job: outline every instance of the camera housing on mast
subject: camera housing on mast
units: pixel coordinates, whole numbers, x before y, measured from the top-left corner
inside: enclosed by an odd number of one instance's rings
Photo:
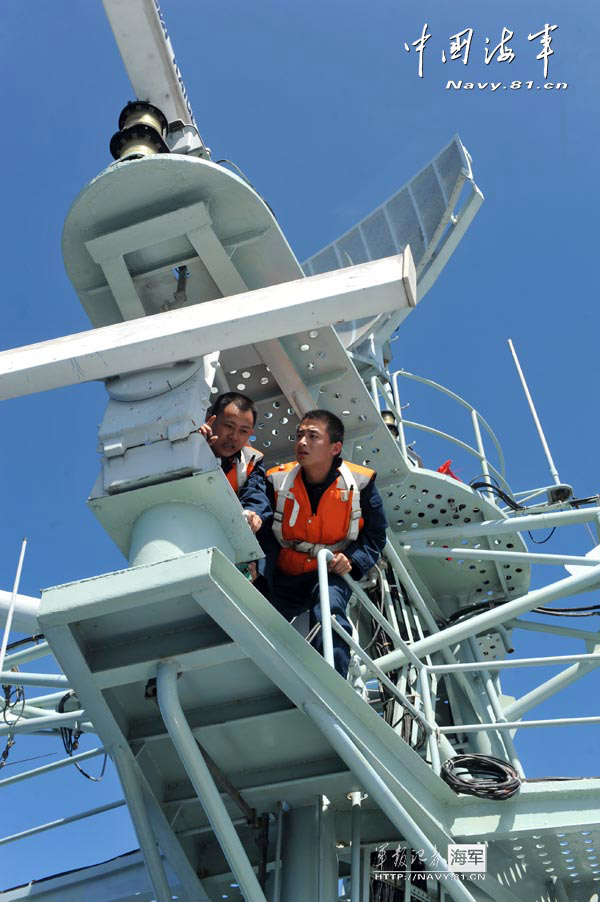
[[[168,122],[162,111],[148,101],[130,101],[121,112],[119,119],[119,131],[112,136],[110,143],[110,151],[113,157],[117,160],[137,158],[160,153],[168,153],[169,149],[164,139],[168,126]]]

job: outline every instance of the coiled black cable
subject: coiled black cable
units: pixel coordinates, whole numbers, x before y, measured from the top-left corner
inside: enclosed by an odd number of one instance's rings
[[[60,733],[67,756],[72,757],[74,752],[77,752],[79,745],[79,740],[83,731],[67,727],[60,727]],[[105,754],[99,776],[93,776],[86,771],[75,761],[74,763],[76,768],[84,777],[93,782],[100,782],[103,778],[106,770],[107,762],[107,754]],[[57,707],[58,713],[64,713],[66,703],[75,696],[74,690],[69,690],[62,698]]]
[[[521,785],[521,780],[516,770],[506,762],[491,756],[468,754],[456,756],[445,761],[441,769],[441,777],[455,793],[471,795],[492,800],[505,800],[517,793]]]

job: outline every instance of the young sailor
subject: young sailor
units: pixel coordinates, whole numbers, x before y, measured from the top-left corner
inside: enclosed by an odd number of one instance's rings
[[[254,533],[259,530],[268,511],[268,504],[265,492],[265,475],[262,452],[249,445],[249,439],[253,433],[257,415],[257,410],[251,398],[237,392],[229,392],[218,396],[209,412],[209,418],[198,430],[207,441],[216,457],[220,459],[222,469],[240,501],[248,524]]]
[[[352,628],[346,616],[346,607],[352,591],[341,577],[349,573],[353,579],[360,579],[376,563],[385,545],[387,525],[380,496],[375,486],[375,471],[343,460],[341,456],[345,428],[339,418],[327,410],[316,409],[305,414],[297,429],[295,445],[296,461],[273,468],[267,472],[267,492],[275,515],[263,532],[270,530],[277,543],[269,553],[277,558],[265,574],[270,584],[270,601],[288,620],[309,609],[311,627],[320,621],[320,600],[317,570],[317,553],[324,546],[335,554],[328,566],[331,613],[349,634]],[[348,675],[349,647],[334,631],[333,640],[335,668],[343,676]],[[314,645],[322,652],[322,640],[320,630]]]

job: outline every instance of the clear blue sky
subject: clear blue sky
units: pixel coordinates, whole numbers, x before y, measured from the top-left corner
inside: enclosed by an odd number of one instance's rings
[[[590,0],[487,3],[403,0],[302,0],[231,0],[223,4],[164,0],[162,7],[202,135],[218,158],[234,159],[271,204],[299,260],[311,255],[395,191],[458,132],[473,158],[474,173],[486,199],[476,221],[434,288],[400,329],[395,364],[443,383],[471,401],[496,429],[508,462],[508,478],[514,491],[551,482],[505,344],[512,337],[522,358],[560,474],[582,496],[598,492],[597,353],[600,314],[596,294],[599,117],[598,6]],[[82,187],[110,162],[107,146],[122,107],[132,94],[99,0],[4,0],[0,23],[3,120],[2,350],[86,329],[89,325],[63,269],[59,240],[66,211]],[[103,385],[90,385],[0,404],[2,497],[1,588],[10,587],[23,534],[30,541],[20,590],[34,596],[44,587],[120,568],[124,560],[84,505],[97,473],[96,430],[106,402]],[[136,845],[123,812],[2,849],[1,888],[115,854]],[[3,832],[11,832],[120,797],[114,777],[102,791],[74,773],[23,785],[3,801]],[[520,733],[519,746],[529,775],[595,773],[598,727]],[[600,683],[594,674],[539,711],[548,714],[592,714]],[[470,437],[454,414],[415,394],[410,416]],[[566,91],[545,90],[539,42],[526,39],[547,23],[555,25],[548,81],[569,83]],[[484,64],[485,37],[497,45],[504,26],[514,31],[514,62]],[[451,35],[468,27],[474,30],[469,63],[440,61]],[[549,542],[543,550],[584,553],[592,542],[580,526]],[[578,645],[516,635],[518,654],[583,650]],[[57,743],[19,740],[9,760],[57,751]],[[524,83],[522,89],[445,90],[446,81]],[[423,79],[418,78],[418,57],[403,48],[417,39],[426,21],[431,35],[425,50]],[[520,694],[539,673],[519,671],[504,683],[509,693]],[[534,576],[536,586],[559,575],[549,570]],[[442,448],[430,462],[436,465],[452,455]],[[477,474],[458,461],[466,480]],[[578,623],[592,629],[596,618]]]

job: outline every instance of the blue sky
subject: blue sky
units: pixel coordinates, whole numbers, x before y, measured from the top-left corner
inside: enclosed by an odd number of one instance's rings
[[[505,342],[515,340],[561,476],[581,497],[598,492],[597,351],[600,318],[595,281],[599,127],[598,4],[579,0],[567,6],[554,0],[496,3],[401,0],[305,0],[301,3],[261,0],[206,4],[193,0],[164,0],[162,7],[202,135],[215,154],[236,161],[273,208],[294,251],[302,261],[392,194],[458,132],[472,156],[476,180],[487,198],[470,231],[433,289],[400,329],[394,364],[443,383],[473,403],[494,427],[507,457],[509,481],[514,491],[551,482]],[[3,174],[3,270],[1,350],[87,329],[89,324],[63,269],[59,242],[66,211],[83,186],[110,162],[107,146],[120,110],[132,94],[99,0],[31,0],[25,5],[5,0],[0,27],[3,50],[0,61],[5,137],[1,151]],[[37,596],[41,588],[122,567],[123,558],[84,505],[97,473],[96,432],[106,402],[103,385],[87,385],[0,404],[2,498],[1,587],[10,587],[23,534],[30,539],[20,591]],[[2,887],[133,848],[136,844],[122,811],[76,828],[67,828],[3,849]],[[121,796],[113,776],[105,793],[73,772],[6,793],[4,832],[11,832]],[[598,727],[522,732],[518,740],[526,769],[532,776],[594,774]],[[600,684],[594,674],[544,708],[539,714],[589,714]],[[410,416],[469,438],[468,425],[424,395],[415,393]],[[526,39],[547,23],[555,24],[548,82],[568,82],[567,90],[545,90],[539,42]],[[544,550],[583,554],[592,544],[583,527],[572,527],[544,546]],[[514,31],[514,62],[484,64],[485,37],[497,44],[504,26]],[[566,653],[582,646],[566,641],[562,646],[522,632],[516,636],[518,654]],[[474,29],[469,62],[440,62],[450,36],[466,28]],[[9,761],[57,751],[55,743],[19,739]],[[431,35],[425,49],[423,78],[418,78],[418,57],[403,48],[418,38],[426,21]],[[539,673],[520,671],[503,682],[510,694],[520,694]],[[502,82],[500,89],[446,90],[447,81]],[[534,574],[535,586],[559,577],[553,569]],[[452,454],[423,445],[427,450],[436,466]],[[475,473],[458,460],[459,473],[469,480]],[[595,618],[576,623],[591,630]]]

